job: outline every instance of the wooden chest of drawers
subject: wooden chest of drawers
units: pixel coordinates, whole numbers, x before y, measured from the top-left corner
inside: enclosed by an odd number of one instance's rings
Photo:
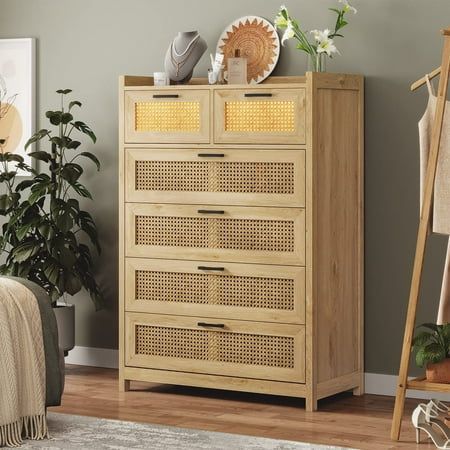
[[[151,78],[125,76],[120,79],[119,187],[120,271],[120,388],[127,391],[132,380],[200,386],[305,397],[308,410],[316,409],[318,399],[352,388],[356,394],[363,392],[363,80],[361,76],[307,73],[305,77],[273,78],[258,86],[211,86],[195,83],[185,86],[153,87]]]

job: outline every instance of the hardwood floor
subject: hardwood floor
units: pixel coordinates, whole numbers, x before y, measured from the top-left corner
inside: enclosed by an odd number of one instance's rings
[[[318,412],[311,413],[305,412],[303,400],[282,397],[163,385],[132,383],[132,392],[118,393],[118,374],[117,370],[75,366],[68,366],[62,407],[49,409],[58,412],[174,426],[298,441],[334,445],[362,449],[431,449],[435,447],[428,443],[415,445],[413,431],[408,418],[418,401],[407,400],[401,443],[390,442],[389,435],[394,399],[390,397],[370,395],[355,397],[350,394],[344,394],[320,401]]]

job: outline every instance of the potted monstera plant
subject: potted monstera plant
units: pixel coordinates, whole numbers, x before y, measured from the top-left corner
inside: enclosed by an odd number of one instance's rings
[[[0,182],[3,186],[3,193],[0,197],[0,214],[6,219],[2,227],[1,248],[4,260],[0,267],[0,273],[29,279],[44,288],[52,299],[58,322],[61,348],[66,352],[74,347],[74,306],[69,303],[69,297],[84,289],[89,293],[96,309],[100,309],[104,299],[94,276],[92,248],[100,254],[96,225],[90,213],[81,208],[80,199],[92,199],[91,194],[81,181],[84,172],[83,161],[88,161],[100,169],[100,162],[94,154],[82,150],[81,136],[86,136],[95,144],[96,136],[87,124],[75,118],[74,111],[82,106],[79,101],[66,101],[66,97],[72,90],[57,90],[61,98],[61,109],[46,112],[49,128],[38,130],[26,143],[27,150],[34,143],[40,143],[39,149],[28,153],[38,163],[39,170],[27,166],[21,156],[10,153],[0,153]],[[26,170],[31,177],[23,179],[17,177],[17,169]]]
[[[428,381],[439,383],[450,383],[450,324],[440,325],[430,323],[426,323],[417,327],[426,329],[417,334],[413,340],[413,349],[415,353],[415,359],[418,366],[426,369],[426,377]]]

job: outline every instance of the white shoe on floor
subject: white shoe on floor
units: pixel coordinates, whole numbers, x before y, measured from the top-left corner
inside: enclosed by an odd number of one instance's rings
[[[420,433],[423,431],[432,441],[436,447],[441,450],[450,450],[450,440],[442,430],[441,427],[436,424],[435,420],[437,420],[438,415],[431,402],[426,405],[422,403],[418,405],[413,412],[412,417],[412,422],[416,432],[416,442],[420,444]]]
[[[442,433],[446,436],[447,439],[450,439],[450,429],[445,422],[438,418],[439,416],[439,412],[446,413],[450,411],[449,407],[444,403],[435,399],[431,399],[426,406],[428,407],[433,414],[428,417],[428,421],[433,424],[440,429]]]

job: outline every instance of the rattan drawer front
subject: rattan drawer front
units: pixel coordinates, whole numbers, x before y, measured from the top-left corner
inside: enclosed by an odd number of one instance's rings
[[[305,328],[301,325],[269,324],[231,320],[222,321],[199,317],[187,317],[146,314],[126,313],[126,366],[184,371],[188,372],[216,374],[283,381],[305,382]]]
[[[214,95],[214,143],[239,143],[254,144],[258,143],[273,144],[305,144],[306,140],[305,129],[305,89],[265,89],[261,87],[247,90],[215,90]]]
[[[127,256],[146,257],[172,259],[217,260],[235,262],[247,262],[305,266],[305,217],[304,210],[299,208],[262,208],[227,206],[202,206],[130,204],[126,204],[126,248]]]
[[[197,315],[210,317],[305,324],[305,269],[301,267],[277,266],[168,260],[127,258],[125,270],[126,284],[126,307],[128,311],[184,315]]]
[[[196,204],[200,203],[259,206],[304,206],[305,194],[305,152],[300,150],[176,150],[126,149],[126,196],[128,202],[179,203],[181,195],[185,203]]]
[[[187,90],[165,89],[167,90],[139,91],[130,91],[125,93],[125,142],[132,143],[206,143],[210,142],[209,113],[209,90]]]

